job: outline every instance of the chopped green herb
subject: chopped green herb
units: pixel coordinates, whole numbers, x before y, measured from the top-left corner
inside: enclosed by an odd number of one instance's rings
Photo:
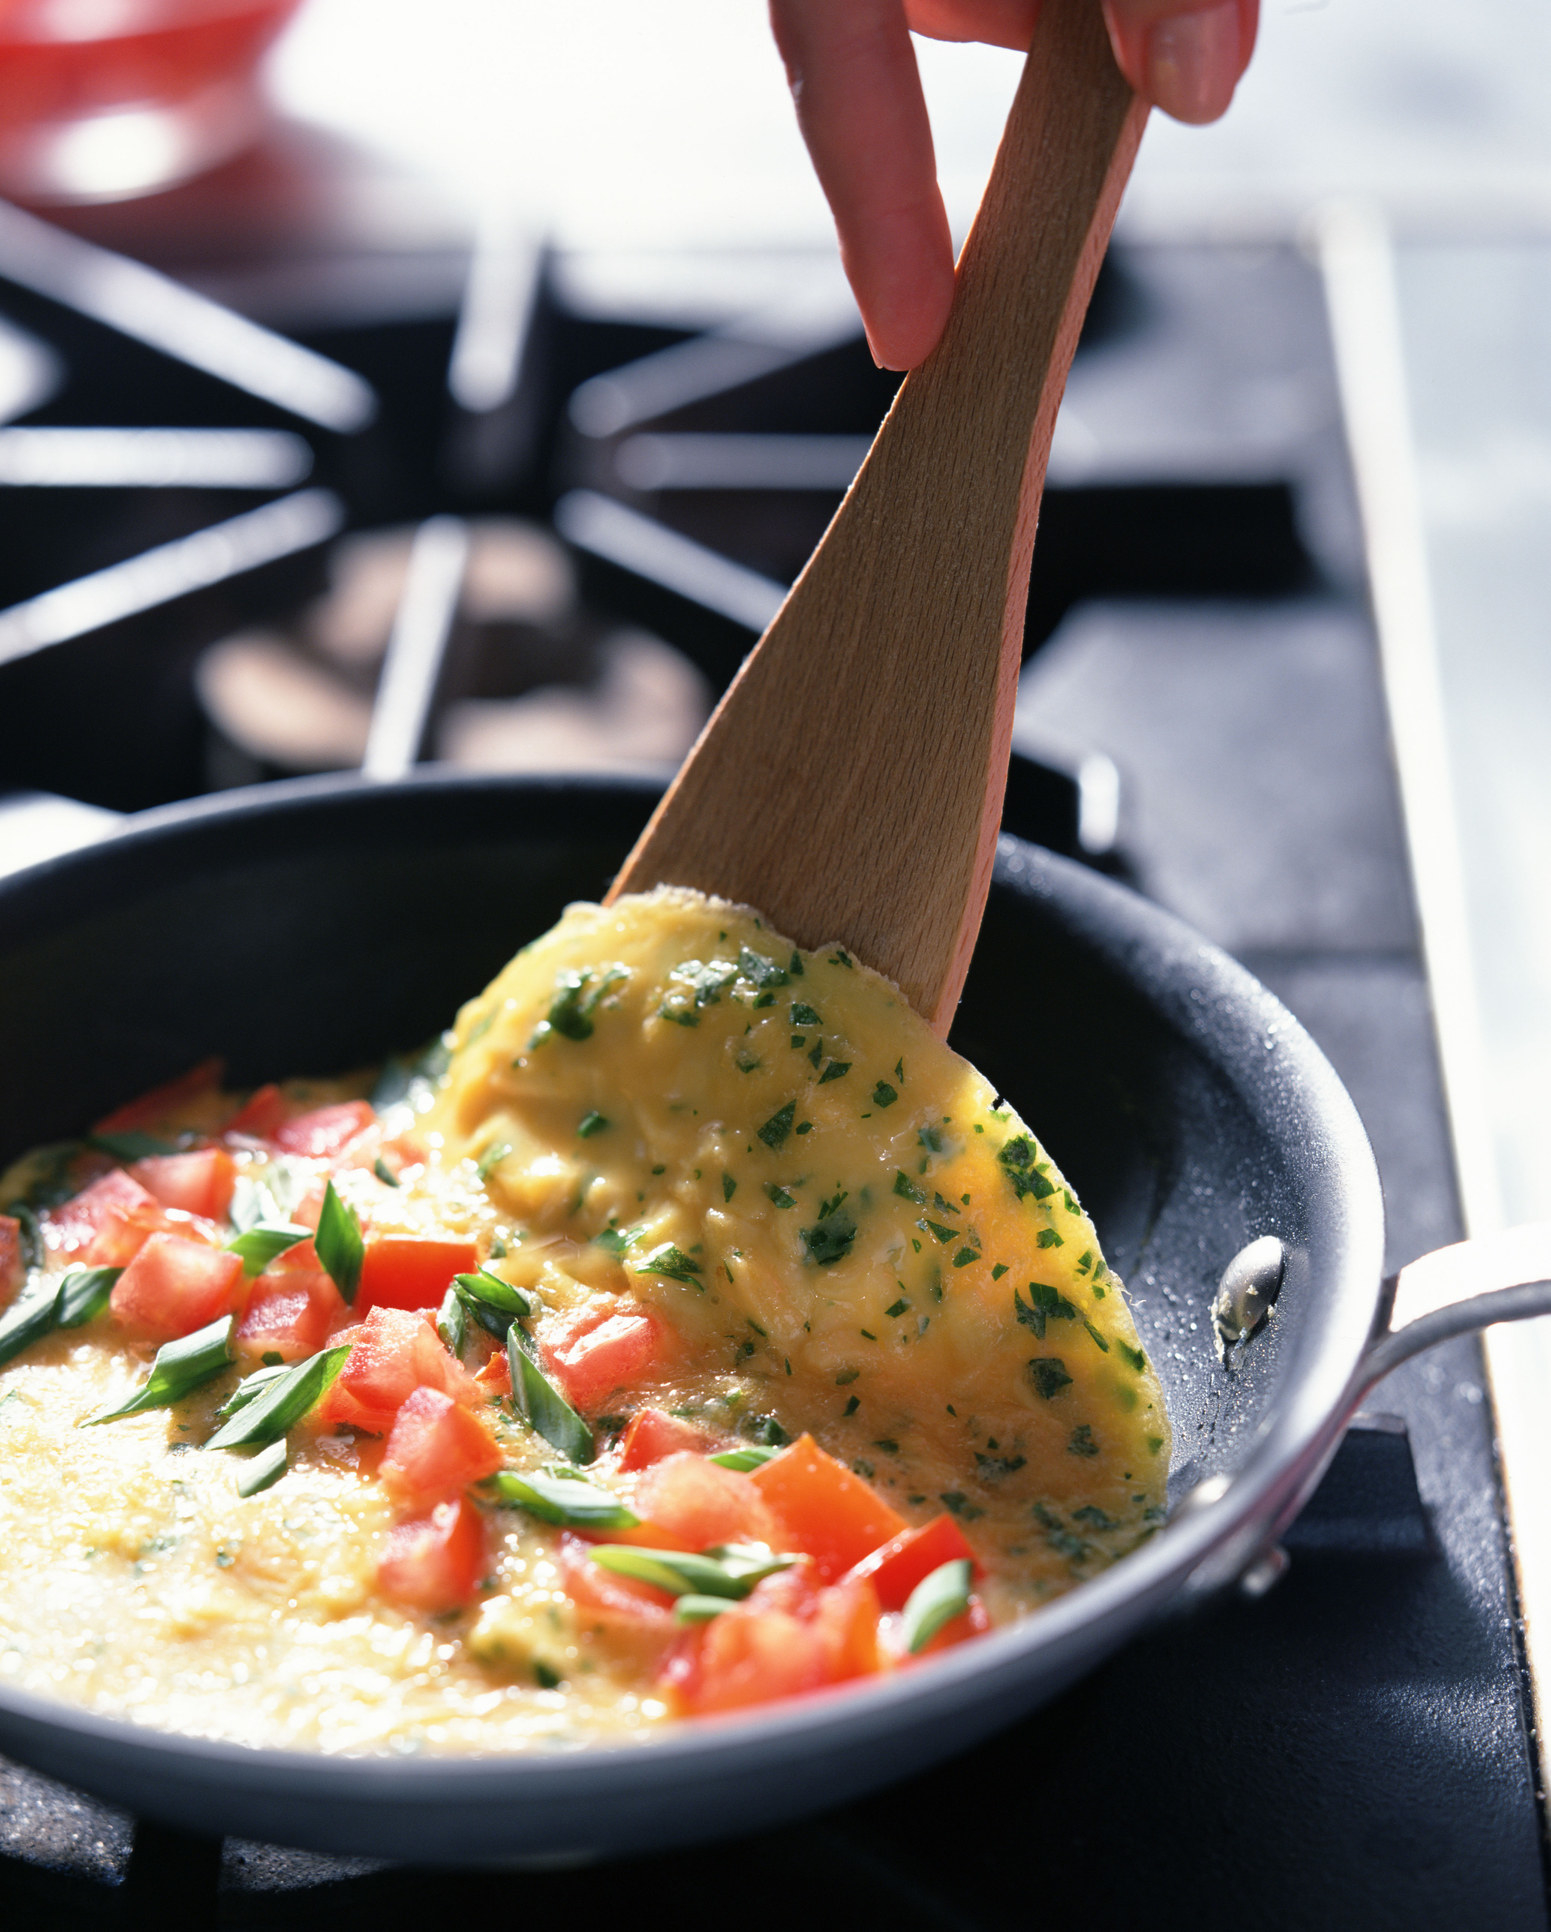
[[[894,1104],[899,1097],[896,1089],[881,1078],[876,1084],[872,1096],[873,1103],[880,1108],[886,1108]]]
[[[1033,1330],[1037,1338],[1044,1340],[1047,1321],[1051,1319],[1075,1319],[1078,1311],[1050,1285],[1031,1281],[1028,1285],[1029,1305],[1024,1304],[1016,1287],[1013,1296],[1014,1308],[1017,1321]]]
[[[820,1076],[818,1084],[827,1084],[842,1077],[850,1071],[852,1063],[831,1059]]]
[[[315,1407],[332,1385],[350,1352],[350,1344],[346,1343],[322,1351],[282,1371],[208,1440],[206,1449],[228,1449],[246,1445],[269,1443],[285,1435]]]
[[[805,1002],[797,1001],[792,1004],[790,1011],[790,1019],[793,1027],[809,1028],[822,1026],[821,1016],[813,1006]]]
[[[768,1183],[764,1189],[768,1197],[778,1209],[788,1209],[796,1206],[795,1197],[783,1187],[775,1183]]]
[[[828,956],[829,963],[836,964],[849,968],[853,967],[853,962],[849,954],[842,948],[838,948],[835,953]]]
[[[676,1599],[673,1611],[674,1621],[681,1625],[694,1626],[706,1623],[721,1615],[728,1607],[728,1599],[692,1593],[686,1593]]]
[[[807,1043],[806,1034],[794,1033],[790,1037],[790,1047],[795,1050],[804,1048]]]
[[[909,1301],[902,1296],[893,1303],[885,1310],[885,1314],[888,1318],[895,1319],[907,1312],[910,1306]]]
[[[1021,1455],[1005,1456],[983,1454],[977,1451],[975,1457],[978,1475],[983,1482],[993,1483],[1001,1481],[1026,1465],[1026,1458]]]
[[[946,1245],[957,1238],[956,1231],[951,1227],[924,1217],[918,1224],[927,1230],[941,1243]]]
[[[1064,1361],[1057,1357],[1037,1357],[1031,1359],[1028,1365],[1030,1378],[1038,1394],[1047,1401],[1057,1396],[1063,1388],[1071,1384],[1072,1378],[1065,1369]]]
[[[572,1041],[581,1041],[590,1038],[594,1030],[594,1018],[599,1004],[609,989],[629,975],[626,968],[616,966],[608,970],[588,992],[595,975],[589,970],[563,972],[557,977],[555,994],[546,1019],[535,1032],[529,1045],[536,1047],[556,1035]]]
[[[969,1246],[964,1246],[953,1256],[953,1267],[961,1268],[980,1259],[979,1249]]]
[[[146,1383],[121,1407],[87,1419],[83,1426],[96,1425],[155,1408],[171,1406],[229,1366],[234,1358],[231,1343],[234,1318],[228,1315],[187,1336],[166,1343],[158,1350]]]
[[[790,959],[788,969],[790,975],[795,978],[804,976],[804,966],[800,953],[794,949]]]
[[[387,1165],[383,1157],[379,1155],[374,1161],[373,1168],[374,1175],[382,1182],[390,1187],[397,1188],[400,1184],[399,1179]]]
[[[860,1398],[853,1395],[848,1400],[842,1412],[842,1418],[850,1417],[860,1408]]]
[[[610,1124],[609,1119],[595,1109],[586,1113],[578,1124],[577,1133],[579,1138],[590,1138],[607,1129]]]
[[[780,967],[772,960],[745,946],[740,949],[738,961],[738,972],[761,990],[786,985],[790,976],[788,971]]]
[[[50,1281],[35,1288],[25,1288],[0,1320],[0,1364],[5,1363],[51,1331],[56,1324],[60,1284]]]
[[[998,1154],[998,1162],[1008,1177],[1019,1200],[1030,1194],[1037,1199],[1042,1199],[1054,1192],[1054,1187],[1039,1170],[1035,1160],[1035,1146],[1030,1136],[1022,1135],[1008,1140]]]
[[[327,1184],[315,1238],[316,1250],[320,1260],[346,1302],[353,1303],[364,1263],[365,1247],[359,1220],[354,1210],[340,1198],[331,1179]]]
[[[799,1136],[805,1135],[811,1131],[811,1122],[804,1121],[797,1124],[795,1131]]]
[[[1117,1340],[1116,1347],[1123,1360],[1138,1373],[1143,1372],[1147,1365],[1145,1353],[1142,1349],[1133,1347],[1122,1341]]]
[[[811,1065],[817,1070],[823,1058],[823,1044],[822,1037],[815,1039],[811,1049],[806,1057]]]
[[[617,1228],[611,1227],[603,1230],[594,1237],[594,1243],[607,1252],[618,1256],[626,1252],[630,1244],[630,1238]]]
[[[276,1357],[242,1379],[216,1412],[218,1418],[225,1418],[248,1404],[288,1371],[283,1358]]]
[[[984,1509],[970,1502],[964,1493],[956,1491],[941,1493],[939,1499],[952,1515],[968,1520],[973,1520],[984,1515]]]
[[[897,1169],[893,1189],[895,1195],[919,1205],[925,1205],[926,1197],[924,1192],[916,1188],[903,1171]]]
[[[1041,1230],[1037,1238],[1037,1246],[1042,1249],[1048,1249],[1064,1245],[1063,1237],[1053,1228],[1046,1228]]]
[[[789,1135],[795,1119],[795,1102],[789,1101],[774,1113],[758,1130],[758,1138],[768,1147],[773,1150],[782,1145]]]
[[[1101,1449],[1093,1436],[1091,1425],[1084,1423],[1076,1426],[1072,1432],[1067,1445],[1068,1453],[1084,1458],[1092,1458],[1099,1455]]]
[[[493,1170],[505,1160],[513,1151],[512,1143],[503,1141],[492,1142],[483,1153],[477,1163],[477,1175],[480,1181],[485,1181]]]
[[[898,1442],[891,1439],[876,1439],[872,1446],[887,1454],[896,1455],[900,1452]]]
[[[938,1128],[929,1126],[920,1130],[918,1134],[918,1143],[932,1152],[940,1153],[943,1149],[943,1138]]]
[[[660,1275],[694,1287],[704,1287],[698,1278],[703,1266],[672,1243],[665,1243],[652,1251],[636,1264],[634,1272],[643,1275]]]
[[[1090,1337],[1103,1353],[1109,1353],[1109,1342],[1089,1319],[1083,1317],[1083,1325]]]
[[[728,1172],[724,1171],[722,1175],[721,1180],[724,1202],[730,1202],[736,1192],[738,1183],[734,1177]]]
[[[813,1227],[801,1230],[801,1237],[810,1260],[819,1265],[832,1266],[849,1254],[857,1231],[855,1220],[849,1210],[842,1208],[820,1219]]]
[[[745,1051],[738,1054],[736,1061],[736,1065],[739,1071],[747,1073],[760,1069],[761,1063],[758,1057]]]
[[[861,1371],[855,1367],[846,1367],[834,1377],[836,1386],[846,1386],[858,1379]]]

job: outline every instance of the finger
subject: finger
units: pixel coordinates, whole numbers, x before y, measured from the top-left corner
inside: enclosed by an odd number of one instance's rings
[[[1102,0],[1116,60],[1138,93],[1176,119],[1197,124],[1215,120],[1225,111],[1252,53],[1258,24],[1258,0],[1195,0]]]
[[[1025,51],[1029,48],[1039,0],[906,0],[905,10],[910,30],[930,38],[948,41],[973,41]]]
[[[934,347],[945,323],[954,288],[951,236],[936,178],[934,152],[925,102],[900,0],[771,0],[772,23],[796,104],[799,123],[836,221],[844,265],[859,304],[873,356],[885,368],[912,368]]]

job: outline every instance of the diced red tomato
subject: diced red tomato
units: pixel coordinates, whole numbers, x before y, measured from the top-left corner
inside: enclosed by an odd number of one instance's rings
[[[222,1148],[210,1147],[191,1152],[146,1158],[134,1164],[130,1174],[163,1205],[214,1220],[226,1215],[235,1184],[236,1168],[231,1155]]]
[[[672,1343],[672,1333],[665,1322],[644,1307],[605,1304],[586,1307],[550,1319],[539,1334],[545,1364],[569,1402],[581,1412],[595,1412],[616,1389],[638,1382],[659,1366]]]
[[[509,1393],[512,1387],[509,1361],[504,1349],[499,1348],[492,1352],[481,1369],[474,1376],[475,1382],[491,1396]]]
[[[478,1265],[478,1250],[472,1241],[384,1234],[368,1238],[356,1304],[361,1310],[378,1307],[406,1310],[420,1310],[439,1307],[454,1274],[474,1272]]]
[[[8,1297],[20,1283],[24,1274],[23,1251],[20,1221],[13,1217],[0,1215],[0,1298]]]
[[[384,1482],[401,1500],[422,1503],[452,1495],[496,1471],[503,1463],[502,1453],[485,1421],[437,1388],[420,1387],[411,1394],[399,1410],[389,1435],[378,1470]]]
[[[883,1661],[878,1642],[879,1608],[875,1590],[865,1578],[821,1588],[808,1564],[764,1580],[747,1599],[675,1642],[664,1662],[655,1686],[684,1714],[704,1714],[748,1707],[842,1682],[879,1670]]]
[[[481,1405],[487,1396],[447,1353],[426,1313],[380,1307],[370,1310],[353,1339],[350,1355],[316,1414],[323,1423],[344,1422],[380,1435],[388,1432],[399,1409],[419,1386],[436,1388],[469,1406]]]
[[[785,1527],[788,1548],[797,1547],[813,1557],[825,1582],[833,1582],[874,1550],[907,1528],[905,1520],[866,1482],[804,1435],[748,1478]]]
[[[347,1306],[326,1272],[296,1270],[259,1276],[255,1283],[235,1340],[240,1352],[247,1355],[277,1354],[291,1362],[320,1351]]]
[[[584,1610],[595,1613],[611,1623],[665,1632],[671,1627],[672,1597],[668,1592],[602,1568],[591,1560],[592,1545],[580,1537],[563,1533],[560,1544],[559,1563],[563,1588],[572,1601]]]
[[[386,1551],[378,1566],[378,1586],[386,1596],[405,1606],[431,1612],[453,1609],[474,1595],[484,1571],[484,1532],[479,1512],[465,1497],[439,1503],[429,1514],[400,1523],[389,1532]]]
[[[223,1070],[223,1061],[211,1057],[171,1081],[150,1090],[99,1120],[92,1129],[94,1136],[141,1130],[165,1122],[190,1101],[214,1090],[219,1084]]]
[[[257,1088],[242,1107],[223,1124],[222,1133],[260,1140],[272,1140],[286,1118],[287,1106],[279,1087],[271,1083]]]
[[[700,1454],[679,1451],[650,1466],[638,1480],[633,1507],[651,1529],[663,1531],[683,1548],[697,1551],[730,1541],[758,1541],[782,1547],[781,1524],[747,1475],[719,1466]]]
[[[849,1569],[848,1578],[870,1577],[885,1611],[900,1611],[917,1585],[930,1573],[949,1561],[968,1560],[979,1569],[971,1548],[951,1516],[943,1513],[924,1525],[902,1531]]]
[[[712,1439],[693,1423],[655,1408],[644,1408],[631,1417],[622,1439],[619,1466],[624,1471],[642,1469],[676,1452],[696,1451],[706,1455],[713,1446]]]
[[[110,1303],[113,1315],[126,1327],[160,1342],[193,1332],[234,1308],[244,1275],[240,1258],[205,1244],[165,1232],[152,1233],[113,1286]]]
[[[278,1127],[271,1137],[284,1152],[328,1160],[338,1154],[375,1122],[375,1112],[368,1101],[356,1100],[331,1105],[294,1117]]]
[[[155,1198],[125,1170],[115,1169],[100,1176],[70,1200],[50,1211],[43,1221],[44,1242],[49,1249],[72,1253],[88,1246],[108,1223],[120,1220],[134,1210],[158,1208]]]

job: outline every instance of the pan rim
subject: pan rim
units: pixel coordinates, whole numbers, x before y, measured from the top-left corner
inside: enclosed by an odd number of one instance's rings
[[[632,1742],[501,1755],[400,1758],[294,1751],[180,1734],[93,1713],[0,1682],[0,1731],[13,1740],[45,1731],[93,1741],[139,1761],[148,1783],[141,1807],[153,1811],[157,1767],[172,1762],[219,1777],[243,1795],[282,1785],[291,1796],[445,1810],[479,1799],[543,1796],[543,1812],[634,1790],[645,1775],[664,1780],[694,1772],[707,1784],[754,1752],[765,1770],[832,1745],[879,1746],[902,1724],[946,1719],[970,1697],[1017,1715],[1019,1682],[1036,1675],[1035,1660],[1069,1662],[1074,1677],[1183,1592],[1216,1587],[1254,1560],[1279,1508],[1294,1498],[1324,1452],[1329,1426],[1374,1329],[1382,1290],[1383,1216],[1376,1165],[1355,1108],[1329,1064],[1299,1023],[1246,970],[1171,914],[1081,866],[1005,836],[998,851],[997,879],[1060,903],[1063,914],[1134,983],[1138,959],[1171,960],[1188,968],[1170,998],[1151,997],[1178,1032],[1217,1063],[1238,1053],[1276,1075],[1279,1104],[1302,1121],[1310,1161],[1343,1182],[1332,1194],[1325,1243],[1335,1275],[1326,1296],[1334,1317],[1309,1334],[1283,1372],[1283,1399],[1222,1497],[1177,1519],[1123,1561],[1022,1621],[934,1659],[931,1667],[740,1717],[693,1722]],[[97,843],[0,878],[0,943],[49,919],[82,881],[114,901],[140,891],[130,860],[171,840],[217,849],[256,824],[384,811],[429,795],[461,794],[508,804],[523,797],[650,801],[659,788],[648,779],[582,774],[529,777],[427,771],[388,785],[366,785],[354,773],[293,780],[188,801],[138,815]],[[338,1832],[324,1834],[332,1847],[350,1849]]]

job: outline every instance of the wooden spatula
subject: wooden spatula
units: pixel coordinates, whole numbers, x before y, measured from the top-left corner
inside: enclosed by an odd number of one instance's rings
[[[1055,417],[1086,308],[1147,114],[1114,65],[1097,0],[1046,0],[983,202],[960,259],[953,310],[941,345],[903,384],[860,472],[789,597],[734,681],[615,882],[610,895],[676,883],[749,904],[805,947],[838,940],[899,985],[913,1007],[946,1035],[985,906],[1004,791],[1031,555]]]

